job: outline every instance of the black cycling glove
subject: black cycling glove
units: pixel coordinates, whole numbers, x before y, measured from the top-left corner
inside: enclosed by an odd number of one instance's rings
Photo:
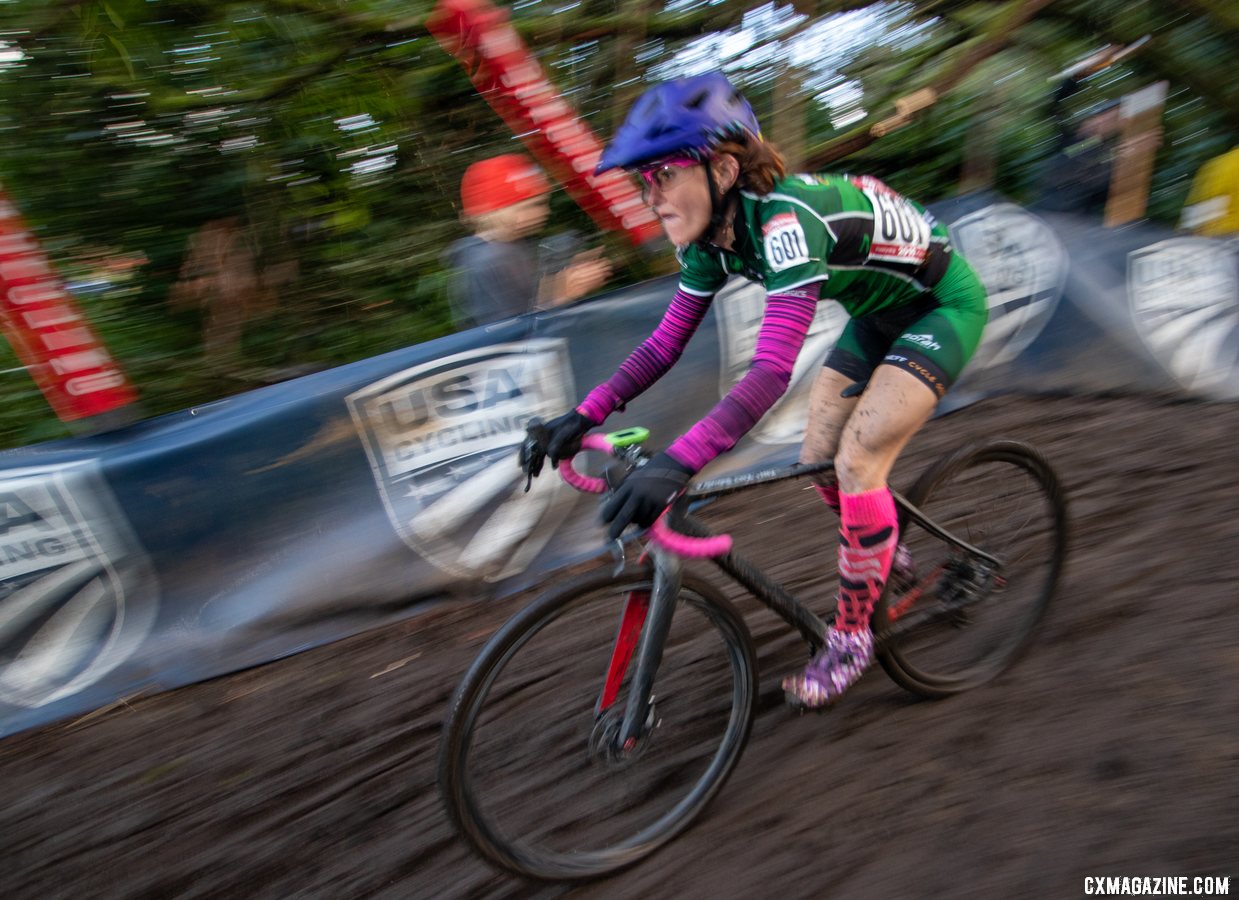
[[[549,438],[545,451],[551,462],[552,468],[556,468],[561,461],[575,455],[580,449],[581,440],[590,429],[595,426],[594,422],[575,410],[572,410],[546,424]]]
[[[610,539],[617,539],[628,525],[634,524],[642,528],[649,527],[689,481],[694,473],[663,451],[656,455],[643,466],[633,471],[603,504],[601,510],[602,521],[611,523],[608,532]]]
[[[525,491],[529,490],[532,478],[539,476],[547,456],[551,459],[552,467],[556,467],[560,461],[579,452],[581,439],[595,423],[573,410],[547,423],[543,423],[535,419],[527,427],[527,435],[520,448],[519,465],[527,477]]]

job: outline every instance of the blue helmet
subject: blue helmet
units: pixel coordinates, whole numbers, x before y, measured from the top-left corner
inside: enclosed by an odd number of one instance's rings
[[[636,102],[604,151],[595,170],[596,175],[613,168],[630,168],[680,153],[703,158],[719,141],[748,133],[759,139],[760,128],[751,106],[720,71],[661,83],[647,90]]]

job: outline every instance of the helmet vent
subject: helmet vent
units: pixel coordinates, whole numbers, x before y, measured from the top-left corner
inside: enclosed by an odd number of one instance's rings
[[[597,174],[615,168],[630,168],[645,162],[667,158],[668,154],[682,154],[702,159],[721,141],[733,135],[760,135],[760,128],[752,108],[737,88],[722,72],[715,71],[701,75],[665,81],[650,87],[633,106],[595,166]]]

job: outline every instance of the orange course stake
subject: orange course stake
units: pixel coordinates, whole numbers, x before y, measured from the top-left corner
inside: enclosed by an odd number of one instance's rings
[[[138,399],[128,380],[57,277],[35,239],[6,195],[0,190],[0,329],[60,420],[80,431],[98,430],[105,421],[112,424],[134,418],[129,409]]]
[[[486,0],[440,0],[425,25],[446,51],[463,65],[476,89],[540,163],[602,230],[623,232],[635,246],[660,236],[662,228],[631,180],[620,172],[593,173],[603,148],[599,140],[553,86],[512,25],[506,11],[494,6]]]

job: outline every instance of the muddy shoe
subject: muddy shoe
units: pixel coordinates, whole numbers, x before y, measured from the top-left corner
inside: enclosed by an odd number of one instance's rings
[[[785,678],[782,684],[788,703],[796,708],[819,709],[834,703],[873,664],[873,636],[867,628],[854,633],[838,631],[832,627],[827,631],[825,647],[815,655],[802,674]]]

